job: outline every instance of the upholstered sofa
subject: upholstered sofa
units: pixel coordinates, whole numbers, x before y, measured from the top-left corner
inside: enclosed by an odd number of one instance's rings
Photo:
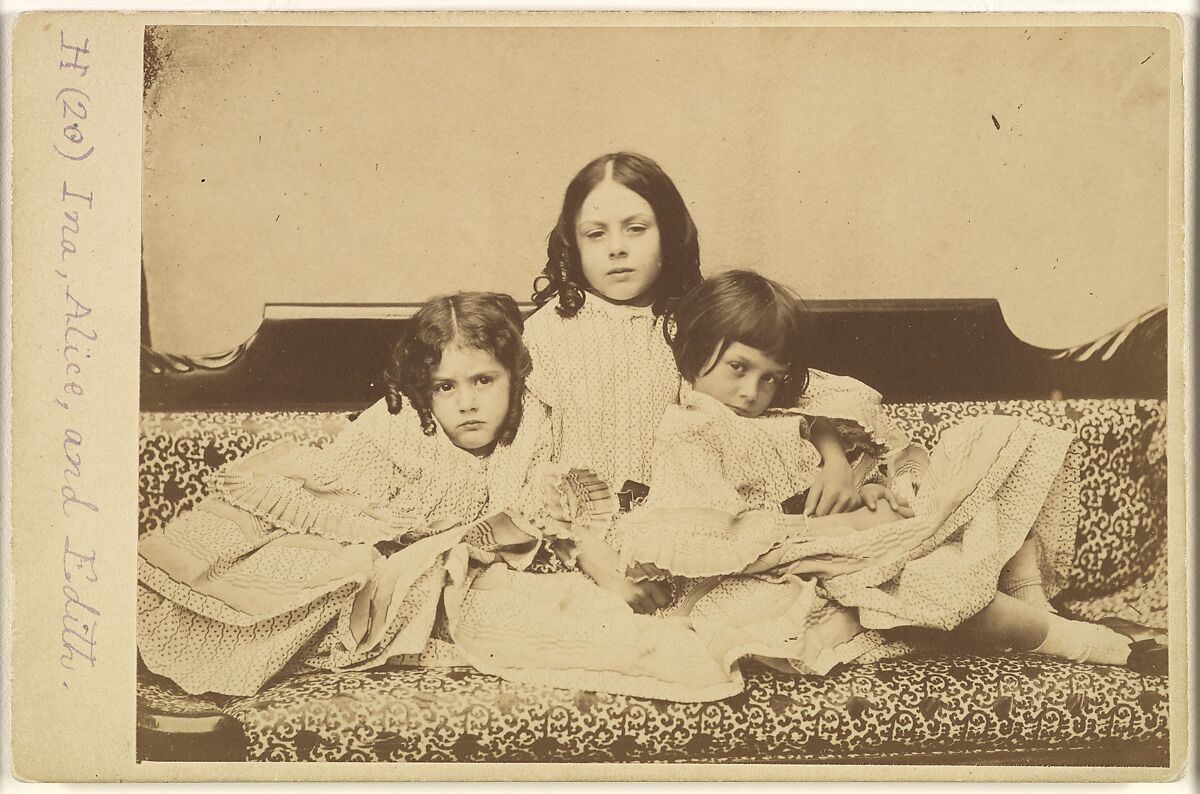
[[[1166,767],[1168,763],[1168,678],[1161,669],[1138,670],[1068,663],[1032,655],[959,647],[930,636],[914,656],[843,668],[826,677],[790,676],[747,663],[745,691],[721,702],[688,704],[515,684],[465,668],[429,669],[394,667],[355,673],[302,672],[283,675],[252,697],[192,696],[142,668],[138,688],[138,757],[142,760],[613,762],[707,762],[1044,764]],[[884,393],[899,424],[928,446],[962,416],[988,412],[1015,414],[1074,431],[1086,444],[1081,500],[1085,510],[1070,587],[1055,603],[1061,612],[1137,625],[1140,639],[1167,626],[1165,310],[1149,313],[1091,345],[1056,351],[1036,349],[1011,336],[994,301],[861,301],[812,304],[819,367],[859,377]],[[410,307],[270,306],[258,334],[232,352],[202,359],[167,356],[143,346],[139,489],[140,533],[162,524],[203,497],[205,471],[285,437],[327,444],[357,412],[377,398],[377,376]]]

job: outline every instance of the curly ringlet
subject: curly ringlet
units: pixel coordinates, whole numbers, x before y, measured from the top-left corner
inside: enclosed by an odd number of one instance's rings
[[[691,384],[710,369],[734,341],[757,349],[786,366],[787,375],[772,402],[772,407],[792,406],[807,387],[809,375],[806,343],[809,337],[807,315],[802,299],[791,289],[755,272],[746,270],[729,270],[706,279],[685,295],[671,311],[668,336],[680,374]]]
[[[679,192],[673,182],[653,159],[631,152],[618,152],[603,155],[586,165],[568,184],[558,222],[548,236],[546,265],[534,284],[533,302],[540,307],[557,296],[556,312],[563,317],[573,317],[583,305],[588,284],[584,276],[576,236],[576,221],[584,201],[594,188],[605,180],[611,163],[613,180],[641,196],[652,207],[660,234],[662,269],[654,285],[653,313],[665,315],[678,298],[701,281],[699,247],[696,227]]]
[[[522,339],[523,319],[515,300],[507,294],[487,292],[460,292],[430,299],[408,320],[404,334],[394,348],[391,361],[384,374],[385,397],[390,413],[398,414],[403,406],[402,394],[417,412],[425,435],[435,435],[437,428],[432,411],[432,373],[439,363],[444,350],[453,343],[490,353],[508,371],[510,378],[510,401],[508,413],[497,439],[498,444],[510,444],[520,424],[524,384],[532,368],[531,357]]]

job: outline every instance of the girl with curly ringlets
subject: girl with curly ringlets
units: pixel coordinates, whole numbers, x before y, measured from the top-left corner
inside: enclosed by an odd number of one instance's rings
[[[250,695],[289,664],[332,669],[367,667],[395,658],[417,662],[444,651],[460,663],[452,644],[433,640],[438,609],[454,605],[478,572],[493,564],[524,568],[546,537],[547,524],[536,519],[544,501],[541,489],[528,474],[550,458],[545,408],[527,399],[524,383],[530,369],[519,310],[510,296],[476,292],[437,297],[426,303],[408,323],[385,376],[387,397],[363,412],[332,444],[320,450],[285,442],[229,464],[215,474],[212,497],[140,541],[139,651],[149,669],[174,680],[187,691]]]

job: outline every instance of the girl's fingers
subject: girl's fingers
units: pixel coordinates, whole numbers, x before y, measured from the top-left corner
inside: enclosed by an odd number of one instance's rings
[[[815,514],[822,494],[822,489],[820,483],[814,483],[810,488],[806,497],[803,511],[805,516],[811,516]]]
[[[876,508],[877,496],[874,491],[868,490],[860,494],[865,506],[873,512]]]
[[[915,496],[912,480],[905,476],[900,476],[893,485],[892,491],[895,493],[901,505],[910,505],[912,500]]]
[[[884,494],[889,504],[893,511],[900,512],[900,504],[897,496],[889,489],[884,492]]]

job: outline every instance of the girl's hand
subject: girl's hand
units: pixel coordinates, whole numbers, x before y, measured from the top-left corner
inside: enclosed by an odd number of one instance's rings
[[[902,474],[892,478],[890,491],[895,495],[900,504],[908,506],[914,504],[917,487],[912,477],[906,474]]]
[[[859,508],[863,503],[858,491],[854,487],[853,471],[844,458],[839,459],[830,457],[809,488],[803,511],[805,516],[821,516],[853,510]]]
[[[617,595],[637,613],[648,614],[671,602],[670,586],[663,582],[648,581],[638,582],[629,581],[623,574],[618,554],[597,532],[589,531],[580,539],[579,552],[577,559],[578,567],[600,587]]]
[[[866,484],[859,489],[859,493],[867,509],[874,511],[882,500],[893,511],[905,517],[910,517],[914,514],[908,502],[901,500],[898,495],[889,488],[880,484]]]
[[[862,531],[885,525],[913,517],[914,513],[912,509],[907,507],[902,507],[895,509],[885,500],[879,500],[873,510],[864,507],[851,513],[845,518],[829,519],[837,521],[844,521],[855,530]]]
[[[669,586],[666,582],[651,581],[633,582],[620,576],[604,577],[597,581],[598,585],[622,598],[637,614],[649,614],[671,603],[671,594]]]
[[[915,503],[915,496],[930,465],[930,458],[927,451],[915,444],[911,444],[908,448],[902,451],[893,463],[889,485],[900,500],[902,504],[911,505]]]

